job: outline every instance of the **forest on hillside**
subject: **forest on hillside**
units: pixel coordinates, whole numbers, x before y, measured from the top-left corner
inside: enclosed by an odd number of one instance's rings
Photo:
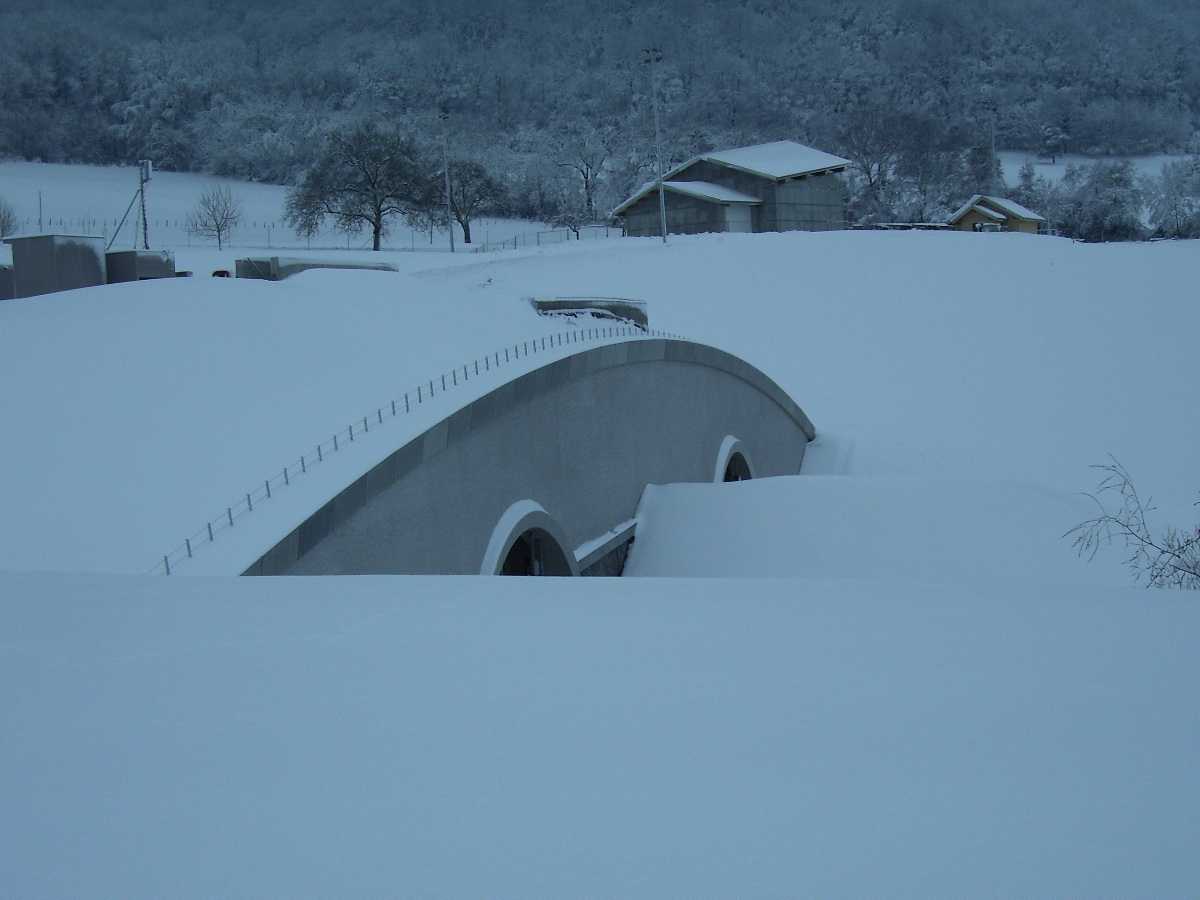
[[[0,158],[109,164],[151,159],[157,167],[294,184],[330,136],[369,122],[409,134],[433,153],[482,162],[504,187],[510,213],[536,215],[610,209],[652,173],[655,148],[651,95],[658,101],[666,166],[707,150],[789,138],[839,154],[854,162],[852,217],[858,220],[930,218],[970,191],[997,189],[996,148],[1097,155],[1200,152],[1200,5],[1191,0],[1004,0],[987,4],[947,0],[619,0],[379,0],[371,5],[334,0],[298,0],[286,7],[258,0],[158,0],[7,0],[0,10]]]

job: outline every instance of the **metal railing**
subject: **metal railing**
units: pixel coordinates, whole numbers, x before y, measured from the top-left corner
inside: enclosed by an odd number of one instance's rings
[[[172,567],[191,557],[205,544],[213,542],[219,533],[234,526],[236,522],[300,477],[351,442],[360,441],[388,418],[409,414],[438,395],[511,362],[566,345],[624,337],[681,339],[678,335],[627,325],[614,325],[560,333],[536,338],[506,347],[423,382],[413,389],[360,417],[309,453],[302,454],[298,460],[284,466],[281,472],[266,479],[220,513],[144,573],[172,575]]]

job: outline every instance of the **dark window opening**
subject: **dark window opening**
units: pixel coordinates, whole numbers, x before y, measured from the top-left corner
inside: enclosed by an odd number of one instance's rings
[[[752,477],[748,464],[742,454],[734,452],[731,456],[727,464],[724,475],[723,481],[728,482],[750,480]]]
[[[507,554],[500,570],[500,575],[551,576],[572,576],[570,565],[563,550],[551,535],[543,529],[534,528],[526,531],[518,537]]]

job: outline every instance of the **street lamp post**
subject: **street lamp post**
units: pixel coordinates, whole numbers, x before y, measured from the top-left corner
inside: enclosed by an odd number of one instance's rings
[[[651,48],[643,51],[646,55],[645,61],[650,68],[651,96],[655,136],[656,175],[659,204],[661,234],[664,243],[667,243],[667,224],[663,175],[657,81],[657,64],[662,61],[662,56],[657,48]]]
[[[445,194],[447,211],[447,222],[450,244],[450,252],[455,252],[453,228],[454,223],[453,214],[448,152],[449,138],[449,130],[448,123],[449,115],[446,111],[439,114],[444,124],[443,146]]]

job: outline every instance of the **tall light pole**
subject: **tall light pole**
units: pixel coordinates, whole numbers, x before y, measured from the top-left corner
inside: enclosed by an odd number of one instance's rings
[[[667,243],[667,224],[663,175],[657,82],[657,64],[662,61],[662,55],[657,48],[644,49],[645,61],[650,70],[651,96],[655,136],[655,149],[661,233],[663,242]]]
[[[448,125],[449,116],[448,112],[444,111],[439,115],[444,124],[443,147],[444,155],[444,177],[447,214],[447,221],[451,253],[455,252],[455,247],[453,229],[454,225],[448,155],[449,134]]]
[[[152,169],[152,162],[148,160],[140,160],[138,164],[139,168],[139,191],[142,226],[143,249],[148,251],[148,227],[145,197],[145,185],[151,179]]]

